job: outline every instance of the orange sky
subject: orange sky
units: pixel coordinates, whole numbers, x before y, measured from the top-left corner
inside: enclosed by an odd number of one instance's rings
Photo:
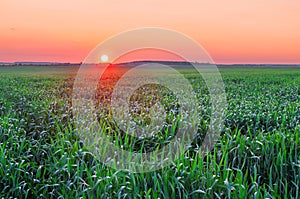
[[[0,61],[46,61],[69,62],[81,62],[94,47],[107,38],[122,31],[135,28],[153,26],[177,30],[193,38],[206,49],[216,63],[300,63],[300,0],[229,0],[225,1],[215,0],[189,0],[185,1],[177,0],[78,0],[0,0]]]

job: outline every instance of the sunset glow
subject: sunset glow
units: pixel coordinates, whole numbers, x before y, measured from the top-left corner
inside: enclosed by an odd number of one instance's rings
[[[109,59],[107,55],[103,54],[101,57],[101,62],[104,62],[105,63],[109,61]]]
[[[175,54],[164,50],[154,49],[140,49],[138,50],[132,51],[124,54],[119,57],[115,60],[113,60],[113,63],[121,63],[137,61],[153,60],[160,61],[188,61],[178,55]]]
[[[222,1],[206,1],[193,0],[186,2],[170,0],[163,0],[141,1],[135,0],[119,1],[115,0],[107,1],[92,0],[88,1],[77,0],[55,1],[47,0],[43,1],[31,0],[25,1],[5,0],[0,2],[1,11],[0,26],[0,62],[27,61],[81,62],[92,49],[100,43],[112,36],[120,32],[136,28],[147,27],[161,27],[176,30],[194,39],[206,49],[216,63],[300,63],[300,1],[291,0],[281,1],[268,0],[264,1],[255,0],[251,1],[240,1],[236,0]]]

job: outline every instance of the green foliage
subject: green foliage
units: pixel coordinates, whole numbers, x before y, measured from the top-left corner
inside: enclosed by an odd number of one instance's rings
[[[181,198],[299,198],[300,168],[299,138],[300,134],[300,69],[266,68],[225,68],[221,69],[226,88],[228,104],[225,126],[222,136],[211,152],[203,158],[197,152],[197,143],[170,166],[154,172],[137,174],[117,171],[102,164],[89,152],[85,148],[74,128],[72,116],[71,100],[73,77],[69,70],[57,69],[61,71],[49,76],[41,72],[33,75],[29,73],[14,75],[7,72],[1,74],[2,69],[0,67],[0,196],[4,198]],[[208,104],[208,97],[201,81],[193,71],[181,70],[192,83],[197,94],[204,104]],[[206,131],[208,118],[200,118],[201,122],[200,132]],[[206,110],[200,110],[205,113],[210,111]]]

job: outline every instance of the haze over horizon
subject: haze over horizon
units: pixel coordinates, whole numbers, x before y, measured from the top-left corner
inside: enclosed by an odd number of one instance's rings
[[[281,1],[267,0],[262,2],[257,0],[247,1],[230,0],[225,2],[215,1],[201,1],[193,0],[185,2],[165,0],[140,1],[136,0],[120,1],[115,0],[105,1],[92,0],[88,2],[80,0],[53,1],[47,0],[43,1],[31,0],[25,1],[9,0],[0,2],[2,16],[0,20],[0,62],[30,61],[35,62],[68,62],[75,63],[82,62],[91,50],[101,42],[118,33],[132,29],[144,27],[158,27],[176,30],[194,39],[203,46],[217,64],[239,63],[244,64],[300,64],[300,58],[300,1],[291,0]]]

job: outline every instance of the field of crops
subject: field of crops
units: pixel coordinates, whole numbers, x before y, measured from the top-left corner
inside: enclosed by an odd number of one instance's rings
[[[212,151],[203,158],[198,154],[196,145],[169,166],[159,170],[147,173],[130,173],[123,171],[117,171],[99,162],[92,153],[87,150],[75,129],[72,114],[72,91],[75,74],[77,69],[71,66],[61,67],[0,67],[0,198],[144,198],[300,198],[300,94],[300,68],[262,68],[248,67],[242,68],[224,67],[220,69],[224,82],[227,96],[228,108],[226,112],[225,127],[219,140]],[[199,76],[193,70],[181,70],[192,84],[199,97],[205,97],[206,93],[201,90]],[[205,118],[198,118],[201,122],[201,131],[205,131],[207,124]],[[107,131],[112,130],[107,127]]]

